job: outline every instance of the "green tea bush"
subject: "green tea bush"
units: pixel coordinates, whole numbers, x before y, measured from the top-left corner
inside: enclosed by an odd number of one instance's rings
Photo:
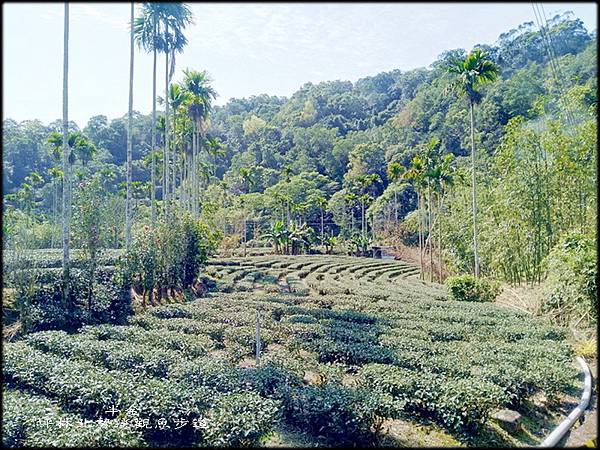
[[[349,445],[369,444],[385,419],[427,417],[454,433],[475,435],[493,408],[517,405],[532,394],[542,391],[550,398],[566,390],[578,374],[572,362],[573,351],[565,341],[565,331],[544,320],[488,302],[447,302],[440,288],[415,279],[397,280],[382,288],[357,281],[356,294],[312,295],[249,293],[210,293],[204,298],[189,303],[157,307],[129,318],[129,325],[100,324],[83,326],[77,335],[52,331],[29,335],[24,341],[7,346],[3,370],[6,385],[53,399],[67,412],[86,418],[111,418],[104,412],[114,404],[122,413],[135,404],[140,418],[147,414],[154,419],[169,415],[188,420],[207,418],[217,431],[167,428],[142,431],[147,445],[259,445],[281,416],[287,425]],[[242,359],[254,352],[256,309],[261,310],[261,336],[266,345],[258,369]],[[279,263],[298,266],[295,270],[324,270],[312,274],[325,275],[335,262],[290,258]],[[225,267],[253,272],[268,259],[246,259]],[[371,262],[359,261],[350,265],[355,276],[375,273]],[[305,379],[308,371],[321,377],[318,381]],[[185,415],[177,409],[191,404],[192,411]],[[352,276],[342,270],[338,284]],[[278,407],[264,400],[281,402]]]
[[[16,300],[24,329],[28,332],[43,330],[56,329],[74,330],[86,324],[111,323],[124,323],[132,311],[130,291],[119,273],[111,272],[98,272],[92,283],[87,272],[79,269],[74,269],[70,271],[69,286],[69,298],[63,299],[62,272],[59,277],[46,284],[36,285],[31,289],[19,290],[16,296]],[[87,296],[90,291],[92,296]]]
[[[243,372],[243,380],[244,386],[258,393],[264,397],[282,400],[288,396],[291,389],[296,389],[302,386],[302,379],[292,371],[267,360],[261,367],[249,369]]]
[[[3,390],[2,413],[3,420],[2,435],[2,442],[5,447],[141,447],[145,444],[138,430],[125,429],[115,420],[110,420],[99,422],[84,422],[82,418],[62,411],[58,406],[46,398],[31,395],[21,391],[11,390]]]
[[[360,385],[368,389],[387,394],[402,401],[403,410],[408,413],[416,413],[426,417],[430,417],[452,430],[457,431],[471,431],[484,422],[491,410],[507,402],[507,397],[501,388],[495,384],[474,378],[464,379],[447,379],[432,372],[407,370],[402,368],[377,364],[364,366],[359,372]],[[396,410],[395,414],[402,414],[401,410]]]
[[[360,442],[371,438],[371,427],[377,422],[378,410],[382,406],[371,401],[369,392],[357,391],[340,385],[328,384],[323,386],[309,386],[291,391],[285,405],[285,415],[288,422],[316,435],[322,435],[334,439],[339,443]]]
[[[243,374],[242,370],[225,361],[220,360],[208,357],[196,359],[189,362],[185,362],[174,368],[172,376],[175,379],[181,380],[194,386],[200,386],[209,388],[221,392],[231,392],[241,390],[244,384],[242,381]]]
[[[134,344],[129,342],[109,341],[97,341],[76,335],[70,336],[62,331],[46,331],[28,335],[25,340],[29,344],[35,348],[67,358],[72,358],[103,365],[109,369],[120,370],[162,378],[167,376],[171,367],[185,357],[181,353],[140,344]]]
[[[112,418],[108,412],[113,406],[120,411],[129,411],[133,416],[145,418],[155,422],[163,418],[189,420],[202,417],[211,405],[215,394],[199,386],[192,390],[185,385],[174,381],[148,378],[141,378],[137,375],[119,371],[100,369],[86,362],[73,361],[40,352],[22,343],[14,343],[5,346],[5,363],[3,367],[4,380],[11,386],[26,388],[54,397],[67,408],[80,413],[86,418]],[[157,429],[147,431],[146,436],[156,439],[166,436]]]
[[[205,431],[203,444],[211,446],[222,446],[245,447],[255,446],[263,436],[270,432],[279,418],[280,412],[280,401],[266,399],[252,392],[238,392],[219,397],[215,403],[214,407],[206,418],[207,422],[207,427]]]
[[[177,351],[184,355],[191,357],[197,357],[202,356],[214,348],[215,344],[208,336],[196,335],[192,335],[162,329],[146,330],[140,327],[130,326],[96,325],[98,326],[86,326],[81,329],[81,334],[100,340],[111,340],[133,342]]]
[[[461,275],[447,278],[445,284],[449,291],[451,298],[458,301],[481,302],[493,302],[499,293],[500,289],[497,283],[484,279],[475,277],[471,275]]]

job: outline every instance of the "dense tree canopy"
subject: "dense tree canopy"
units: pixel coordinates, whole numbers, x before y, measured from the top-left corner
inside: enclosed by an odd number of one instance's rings
[[[453,78],[446,67],[469,53],[464,49],[449,49],[428,67],[404,72],[398,69],[357,80],[307,83],[289,98],[261,95],[227,101],[226,105],[214,107],[205,124],[196,162],[202,169],[196,182],[202,216],[220,223],[223,231],[237,229],[244,209],[265,229],[276,219],[294,220],[317,227],[322,218],[327,231],[350,236],[366,227],[370,231],[375,219],[398,223],[417,206],[414,183],[389,174],[390,163],[406,169],[432,139],[440,141],[440,152],[456,156],[453,167],[468,172],[470,149],[469,109],[465,101],[447,89]],[[529,22],[500,35],[495,45],[478,45],[501,70],[498,80],[482,87],[475,112],[475,136],[482,220],[482,271],[515,281],[540,277],[541,261],[564,231],[585,224],[595,206],[592,177],[597,76],[596,36],[585,29],[582,22],[568,13],[551,18],[545,31],[553,46],[550,53],[536,24]],[[16,200],[26,184],[37,208],[51,216],[61,209],[52,202],[59,180],[51,170],[57,166],[48,136],[62,128],[59,121],[46,125],[36,120],[20,122],[5,118],[3,125],[3,184],[6,207],[20,207]],[[90,160],[75,159],[72,172],[80,177],[103,170],[105,190],[117,200],[123,193],[127,140],[126,117],[111,119],[101,115],[92,117],[81,130],[71,122],[72,132],[81,132],[96,149]],[[469,270],[470,248],[464,224],[468,224],[468,183],[456,182],[426,200],[440,203],[440,223],[445,230],[446,264],[457,270]],[[136,217],[146,217],[150,190],[152,156],[156,157],[157,200],[162,201],[161,181],[164,164],[162,151],[151,152],[152,117],[133,111],[133,179],[136,183]],[[170,134],[178,153],[171,156],[178,195],[187,200],[187,155],[192,153],[192,118],[188,104],[171,100]],[[158,111],[156,145],[159,150],[164,143],[164,112]],[[185,75],[174,75],[172,88],[188,92]],[[510,261],[513,250],[524,254],[518,269]],[[43,180],[34,186],[25,179],[34,171]],[[542,191],[534,189],[538,176],[544,179]],[[530,226],[537,234],[533,241],[526,236]],[[497,223],[498,217],[511,217],[510,223]],[[531,248],[517,243],[523,238]]]

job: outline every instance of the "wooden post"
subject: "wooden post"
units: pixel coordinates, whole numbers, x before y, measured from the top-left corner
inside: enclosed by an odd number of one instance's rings
[[[246,240],[247,226],[246,217],[244,214],[243,229],[244,227],[243,234],[243,255],[245,258],[247,254],[246,249]]]
[[[259,367],[260,363],[260,352],[261,348],[260,331],[260,314],[259,309],[257,306],[256,313],[256,367]]]

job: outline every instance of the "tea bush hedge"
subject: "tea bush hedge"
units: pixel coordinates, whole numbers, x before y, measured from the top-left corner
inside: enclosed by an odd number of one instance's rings
[[[52,402],[60,413],[86,419],[114,419],[107,411],[113,404],[126,418],[159,420],[168,416],[170,426],[134,429],[146,445],[258,445],[282,423],[304,433],[321,436],[336,444],[363,445],[375,443],[374,433],[386,419],[427,417],[457,436],[476,436],[495,408],[515,407],[539,391],[551,398],[570,388],[578,372],[572,362],[573,351],[565,339],[565,330],[538,318],[488,302],[455,301],[440,287],[410,277],[392,279],[380,286],[375,282],[390,273],[406,271],[368,260],[326,257],[307,260],[291,257],[240,259],[222,264],[236,280],[242,270],[254,280],[267,278],[255,273],[285,267],[325,287],[330,280],[351,291],[332,295],[313,291],[301,296],[289,291],[213,293],[193,302],[155,307],[131,317],[126,324],[82,324],[78,332],[45,331],[29,334],[20,342],[6,344],[3,377],[9,390]],[[5,423],[16,423],[6,435],[7,442],[25,442],[16,410],[10,409]],[[255,367],[254,359],[257,308],[261,319],[260,367]],[[189,421],[177,430],[173,419]],[[106,439],[121,439],[121,435],[108,433]],[[110,442],[91,436],[89,442]],[[196,426],[203,420],[210,428]]]

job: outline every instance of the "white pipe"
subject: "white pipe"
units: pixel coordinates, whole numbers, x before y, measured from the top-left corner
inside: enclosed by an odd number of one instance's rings
[[[584,374],[584,391],[580,402],[576,408],[572,411],[566,419],[561,422],[558,426],[540,445],[540,447],[552,447],[556,446],[563,436],[583,413],[589,404],[591,397],[591,375],[588,366],[583,358],[579,356],[576,358]]]

